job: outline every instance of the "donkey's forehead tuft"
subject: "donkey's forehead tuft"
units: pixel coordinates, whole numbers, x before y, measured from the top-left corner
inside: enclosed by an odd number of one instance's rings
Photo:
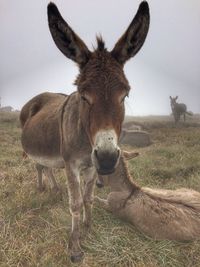
[[[97,36],[96,35],[97,47],[96,51],[102,51],[106,50],[105,45],[105,43],[101,35]]]

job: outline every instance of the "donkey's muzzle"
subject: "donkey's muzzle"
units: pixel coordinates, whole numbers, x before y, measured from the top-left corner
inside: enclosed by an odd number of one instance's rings
[[[105,175],[113,173],[115,170],[115,168],[118,163],[119,158],[120,154],[120,150],[119,149],[115,149],[117,150],[111,152],[109,151],[103,151],[95,149],[94,152],[94,156],[95,166],[98,173],[98,174],[103,175]]]
[[[117,143],[118,142],[118,138],[114,130],[110,129],[112,130],[104,130],[97,132],[97,133],[94,140],[94,146],[92,154],[92,160],[98,174],[105,175],[113,173],[115,171],[115,167],[117,166],[120,154],[120,150]]]

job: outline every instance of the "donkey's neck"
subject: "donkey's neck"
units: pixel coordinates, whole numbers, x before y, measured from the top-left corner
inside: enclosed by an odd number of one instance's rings
[[[123,156],[121,156],[119,162],[118,167],[117,165],[116,171],[112,174],[108,176],[108,184],[112,191],[124,191],[133,192],[140,189],[132,180],[130,173],[129,173],[127,165]]]
[[[90,155],[92,150],[92,148],[88,137],[82,122],[80,118],[80,112],[81,114],[80,107],[80,98],[77,92],[73,92],[66,100],[61,108],[60,134],[62,156],[63,156],[65,160],[67,160],[76,154],[77,158],[79,156],[83,157],[83,155]]]

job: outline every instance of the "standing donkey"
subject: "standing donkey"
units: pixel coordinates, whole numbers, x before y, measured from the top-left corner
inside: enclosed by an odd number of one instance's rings
[[[170,100],[172,112],[174,117],[175,123],[176,125],[180,119],[181,115],[183,115],[184,119],[184,123],[186,119],[186,114],[191,115],[192,115],[192,113],[187,111],[187,106],[185,104],[181,103],[177,103],[176,101],[178,98],[178,96],[174,97],[174,98],[170,96]]]
[[[82,260],[83,254],[80,245],[80,217],[82,206],[84,209],[84,224],[89,227],[91,223],[91,211],[93,199],[93,190],[95,182],[95,175],[96,171],[103,176],[114,172],[119,160],[120,154],[120,150],[118,143],[122,124],[124,117],[124,99],[128,95],[130,87],[123,70],[124,63],[136,54],[142,46],[148,33],[150,17],[148,3],[144,0],[140,5],[134,18],[128,28],[110,52],[105,48],[104,41],[99,36],[97,39],[97,47],[94,51],[90,51],[85,44],[65,21],[59,12],[55,4],[51,3],[48,6],[48,19],[50,32],[56,45],[64,55],[77,63],[80,71],[75,83],[78,90],[67,97],[61,94],[45,93],[38,95],[29,101],[23,108],[20,115],[20,119],[22,127],[22,135],[21,140],[24,151],[37,162],[38,177],[41,181],[42,168],[65,168],[68,182],[69,205],[72,218],[72,228],[68,247],[72,261],[75,262]],[[85,183],[83,194],[81,195],[80,181],[79,178],[81,172]]]

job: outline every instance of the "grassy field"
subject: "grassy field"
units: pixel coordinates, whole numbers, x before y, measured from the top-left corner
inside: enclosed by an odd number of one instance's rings
[[[39,194],[36,187],[36,174],[33,162],[29,159],[22,159],[22,149],[20,143],[20,129],[17,113],[0,113],[0,267],[24,267],[28,266],[49,267],[69,267],[73,266],[92,267],[100,266],[105,267],[117,266],[152,267],[195,267],[200,266],[200,242],[181,243],[168,241],[155,241],[138,232],[134,227],[121,221],[102,209],[94,206],[93,215],[93,225],[91,233],[81,242],[86,255],[82,264],[70,264],[66,249],[71,225],[71,220],[68,210],[68,201],[66,181],[62,170],[56,170],[56,177],[62,191],[55,195],[49,190]],[[181,123],[175,128],[171,117],[150,117],[131,118],[149,131],[153,142],[151,146],[138,149],[131,147],[127,148],[139,151],[141,156],[129,162],[129,169],[136,182],[142,186],[172,189],[182,187],[187,187],[200,191],[200,116],[194,116],[185,124]],[[96,189],[95,193],[102,196],[106,194],[105,190]]]

